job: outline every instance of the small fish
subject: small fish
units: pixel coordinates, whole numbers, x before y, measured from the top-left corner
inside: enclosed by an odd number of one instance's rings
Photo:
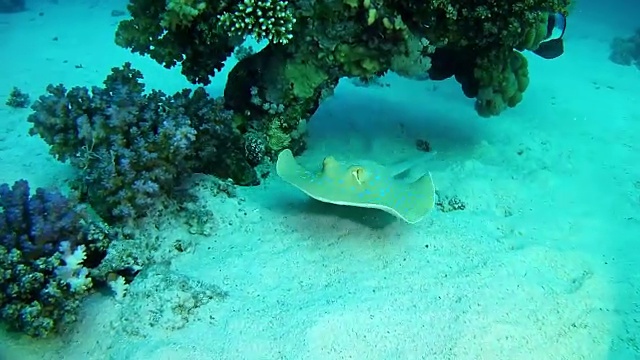
[[[560,13],[549,13],[547,20],[547,35],[543,41],[540,44],[536,50],[532,51],[535,54],[546,59],[554,59],[560,56],[564,53],[564,47],[563,36],[565,32],[567,23],[566,22],[566,17]]]

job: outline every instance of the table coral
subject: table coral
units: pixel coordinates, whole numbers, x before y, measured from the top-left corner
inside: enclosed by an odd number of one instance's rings
[[[420,79],[428,76],[436,80],[453,76],[461,83],[464,94],[476,99],[476,109],[481,116],[494,116],[515,105],[521,100],[529,78],[526,62],[512,52],[536,49],[546,28],[546,17],[549,12],[568,13],[572,0],[522,0],[516,1],[480,0],[411,2],[395,0],[238,0],[224,1],[202,0],[206,5],[189,23],[179,27],[166,26],[166,16],[173,16],[163,0],[133,0],[128,7],[132,17],[119,23],[116,35],[117,44],[141,54],[147,54],[168,68],[181,63],[183,73],[189,81],[206,85],[247,35],[268,40],[268,45],[260,51],[245,57],[231,70],[225,91],[225,106],[235,112],[239,130],[248,129],[247,122],[263,123],[261,131],[265,133],[275,116],[254,103],[255,97],[284,108],[277,116],[284,130],[293,131],[300,120],[308,120],[323,100],[332,93],[341,77],[374,78],[394,69],[402,75]],[[290,146],[296,151],[305,145],[294,140]],[[456,69],[438,67],[444,62],[456,64]],[[406,66],[408,59],[421,66],[410,68]],[[504,80],[509,82],[508,88],[499,83]],[[519,62],[515,69],[512,61]]]

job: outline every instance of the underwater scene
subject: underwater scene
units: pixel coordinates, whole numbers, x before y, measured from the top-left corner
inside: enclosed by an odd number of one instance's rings
[[[0,0],[0,360],[640,360],[640,3],[636,1],[513,0]]]

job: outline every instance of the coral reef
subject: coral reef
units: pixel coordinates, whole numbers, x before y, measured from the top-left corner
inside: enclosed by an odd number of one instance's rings
[[[258,167],[287,147],[297,156],[305,147],[306,124],[323,100],[330,96],[341,78],[347,77],[370,81],[390,71],[409,78],[440,80],[453,77],[460,83],[464,94],[475,99],[476,113],[486,117],[498,115],[521,101],[529,83],[528,64],[521,51],[535,50],[546,35],[548,12],[567,14],[570,0],[534,0],[505,2],[480,0],[409,2],[393,0],[334,0],[312,1],[290,0],[132,0],[127,7],[131,17],[119,23],[115,38],[117,44],[139,54],[147,55],[168,69],[179,64],[183,75],[192,83],[207,85],[229,56],[238,50],[243,56],[230,72],[222,98],[209,98],[203,89],[185,90],[170,96],[158,91],[145,92],[141,74],[126,64],[109,75],[101,88],[50,86],[47,93],[33,105],[31,133],[40,135],[51,147],[51,153],[61,161],[69,160],[79,173],[75,186],[99,214],[109,221],[131,220],[148,213],[173,194],[187,176],[195,172],[210,174],[244,185],[258,184]],[[246,36],[268,41],[259,52],[241,51]]]
[[[116,35],[117,44],[139,54],[148,55],[167,68],[180,64],[183,73],[189,81],[206,85],[248,34],[270,42],[259,52],[243,57],[230,73],[224,96],[226,106],[236,112],[238,127],[242,132],[251,130],[247,122],[254,121],[269,129],[277,149],[287,142],[286,136],[297,130],[299,122],[308,120],[324,98],[331,95],[340,78],[349,77],[370,80],[392,70],[404,76],[420,79],[429,76],[436,81],[453,76],[462,86],[464,94],[476,100],[476,111],[482,116],[494,116],[521,101],[529,81],[527,62],[517,51],[535,50],[546,35],[547,16],[550,11],[567,15],[571,0],[522,0],[518,1],[442,0],[415,2],[392,0],[329,0],[315,1],[287,0],[265,1],[261,0],[199,1],[205,4],[201,10],[176,26],[166,26],[166,17],[180,19],[163,0],[132,0],[128,7],[132,17],[119,23]],[[296,153],[304,148],[304,138],[293,139],[288,146]],[[256,101],[282,106],[282,110],[276,113],[266,110]],[[192,5],[193,0],[172,0]]]
[[[467,97],[476,98],[475,107],[479,115],[485,117],[498,115],[508,107],[514,107],[522,100],[522,96],[528,85],[529,79],[526,58],[519,52],[512,50],[491,56],[479,56],[472,53],[466,54],[469,50],[455,50],[439,49],[434,53],[429,74],[432,79],[443,79],[454,76],[461,85],[464,93]]]
[[[625,38],[617,37],[612,40],[611,45],[611,52],[609,58],[611,61],[617,64],[628,66],[634,65],[640,69],[640,29],[637,29],[632,36]]]
[[[20,179],[11,188],[7,183],[0,186],[0,318],[11,328],[35,337],[43,337],[63,329],[75,320],[80,302],[93,285],[87,269],[97,266],[103,258],[110,239],[104,227],[91,221],[84,209],[58,192],[38,188],[32,196],[28,183]]]
[[[25,108],[29,107],[30,103],[30,98],[28,94],[23,92],[18,87],[13,87],[13,88],[5,104],[8,106],[15,108]]]
[[[186,177],[194,172],[213,174],[224,179],[231,178],[238,184],[247,185],[259,182],[256,173],[246,158],[244,139],[234,126],[234,115],[223,107],[222,100],[210,98],[203,89],[181,91],[171,96],[155,90],[145,94],[141,74],[127,63],[120,68],[114,68],[104,82],[104,87],[94,87],[90,90],[84,87],[75,87],[67,91],[63,85],[48,85],[47,94],[40,97],[32,107],[34,111],[27,120],[33,124],[30,131],[32,135],[39,135],[51,146],[50,151],[57,159],[70,162],[79,172],[75,186],[101,217],[110,222],[131,221],[159,208],[164,199],[172,195]]]

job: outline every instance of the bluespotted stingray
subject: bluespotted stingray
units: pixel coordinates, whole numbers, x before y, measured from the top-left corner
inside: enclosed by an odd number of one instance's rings
[[[340,162],[331,156],[325,158],[319,171],[308,170],[298,163],[289,149],[285,149],[279,154],[276,166],[277,174],[284,180],[318,201],[341,205],[377,209],[387,212],[411,224],[421,221],[435,207],[435,189],[431,176],[428,172],[412,182],[405,181],[398,176],[407,170],[397,171],[372,161],[360,161],[356,164],[349,165]]]

